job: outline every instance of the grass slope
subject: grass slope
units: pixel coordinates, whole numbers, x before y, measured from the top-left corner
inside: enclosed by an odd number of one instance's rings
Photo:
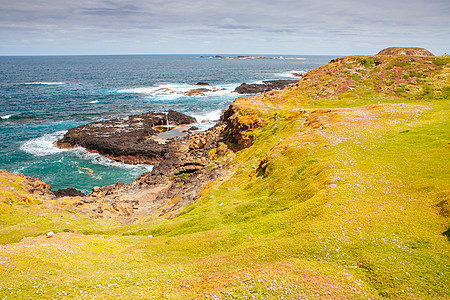
[[[231,299],[253,298],[264,299],[448,299],[450,295],[450,243],[449,239],[450,193],[450,123],[450,57],[375,56],[342,58],[310,72],[300,83],[281,92],[271,92],[255,97],[237,99],[233,105],[239,108],[241,122],[264,124],[248,133],[256,138],[254,145],[238,152],[231,162],[229,174],[205,187],[200,198],[171,220],[157,219],[124,226],[101,220],[94,220],[47,205],[35,205],[42,200],[24,201],[29,196],[20,190],[20,180],[1,179],[0,225],[0,299],[70,299],[118,299],[122,298],[191,299],[198,298]],[[50,239],[40,235],[50,230],[59,232]],[[15,194],[9,189],[14,184]]]

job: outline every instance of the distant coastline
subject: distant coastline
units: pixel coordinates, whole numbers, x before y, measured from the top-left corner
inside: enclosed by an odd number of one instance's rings
[[[284,59],[284,57],[283,56],[277,57],[258,56],[239,55],[237,56],[224,56],[217,55],[213,56],[200,56],[198,57],[204,59],[204,58],[223,59]]]

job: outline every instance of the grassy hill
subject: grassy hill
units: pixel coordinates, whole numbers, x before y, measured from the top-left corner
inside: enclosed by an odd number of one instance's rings
[[[243,137],[254,141],[253,145],[224,158],[230,171],[204,188],[199,199],[172,218],[150,218],[125,226],[106,220],[88,218],[69,209],[63,202],[71,203],[75,199],[47,200],[31,194],[25,189],[27,178],[4,172],[0,176],[0,299],[72,298],[107,299],[135,298],[162,299],[253,299],[449,299],[450,292],[450,57],[388,55],[343,57],[310,72],[298,83],[282,91],[272,91],[258,96],[238,99],[232,104],[236,120],[251,129]],[[49,230],[57,233],[49,239],[44,236]]]

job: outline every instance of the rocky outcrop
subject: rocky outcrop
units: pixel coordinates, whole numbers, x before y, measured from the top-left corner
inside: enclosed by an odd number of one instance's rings
[[[185,131],[190,131],[190,126],[185,128],[179,125],[187,124],[191,124],[196,122],[195,118],[170,110],[166,112],[150,112],[139,115],[135,115],[111,120],[92,123],[70,129],[64,136],[64,137],[56,142],[57,146],[63,148],[71,148],[80,146],[85,148],[89,151],[96,152],[114,160],[124,163],[133,164],[153,164],[161,161],[170,146],[167,141],[176,139],[185,135]],[[171,130],[171,134],[164,134],[164,132]]]
[[[154,167],[152,171],[141,175],[131,184],[120,183],[103,187],[94,187],[91,194],[87,196],[85,200],[76,202],[77,208],[88,214],[103,218],[120,218],[124,220],[131,220],[136,217],[143,216],[161,216],[172,217],[182,208],[191,203],[199,197],[200,190],[209,182],[225,174],[228,170],[224,166],[226,161],[223,157],[228,153],[232,153],[226,144],[227,137],[226,132],[227,125],[222,123],[209,130],[177,140],[171,141],[167,152],[162,160]]]
[[[261,121],[257,118],[250,120],[243,121],[240,117],[240,110],[238,106],[231,104],[227,110],[223,113],[222,120],[226,123],[227,133],[227,140],[230,145],[232,145],[233,149],[238,150],[249,147],[253,144],[254,140],[253,136],[248,135],[248,131],[262,126]]]
[[[427,50],[423,48],[413,47],[390,47],[380,51],[377,55],[398,55],[419,56],[434,56],[432,53]]]
[[[23,174],[15,174],[8,171],[4,169],[0,169],[0,174],[4,182],[0,182],[0,188],[4,188],[8,185],[8,190],[13,193],[19,193],[22,191],[31,194],[39,196],[43,196],[45,198],[55,198],[50,185],[37,178],[30,177]],[[9,187],[9,184],[16,184],[21,188],[16,190],[14,187]],[[21,197],[17,195],[20,198],[27,198],[25,197]]]
[[[234,91],[235,92],[241,94],[257,94],[272,90],[280,90],[290,85],[294,84],[298,82],[298,80],[271,80],[269,81],[265,81],[264,80],[262,84],[248,84],[244,83],[237,87]]]
[[[67,188],[65,189],[60,189],[53,192],[54,194],[57,198],[64,197],[82,197],[86,196],[85,194],[78,190],[74,188]]]
[[[231,105],[216,126],[204,132],[192,134],[176,139],[167,141],[167,145],[159,163],[155,165],[152,171],[141,175],[131,184],[120,183],[102,187],[94,187],[92,193],[81,199],[76,200],[73,205],[79,210],[92,217],[118,219],[123,222],[130,222],[141,216],[163,216],[169,218],[174,217],[181,209],[194,201],[198,198],[203,187],[211,181],[227,174],[230,170],[226,166],[234,155],[233,149],[239,149],[250,146],[254,140],[247,136],[247,131],[261,125],[256,122],[246,124],[240,117],[239,107]]]

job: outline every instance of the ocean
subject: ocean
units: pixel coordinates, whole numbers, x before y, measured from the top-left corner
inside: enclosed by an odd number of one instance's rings
[[[0,168],[38,178],[50,184],[53,190],[74,187],[86,193],[96,186],[103,186],[120,182],[130,183],[141,174],[151,170],[151,165],[128,165],[115,162],[96,154],[89,153],[83,149],[64,150],[54,147],[53,143],[70,128],[91,122],[151,111],[158,111],[172,109],[196,117],[200,128],[205,129],[214,125],[221,113],[236,97],[243,96],[232,92],[241,83],[257,83],[263,80],[284,79],[294,79],[293,73],[303,73],[328,63],[334,56],[274,56],[270,59],[235,59],[203,58],[193,55],[121,55],[117,56],[58,56],[0,57]],[[208,83],[211,91],[201,96],[187,96],[182,93],[202,86],[197,86],[198,81]]]

